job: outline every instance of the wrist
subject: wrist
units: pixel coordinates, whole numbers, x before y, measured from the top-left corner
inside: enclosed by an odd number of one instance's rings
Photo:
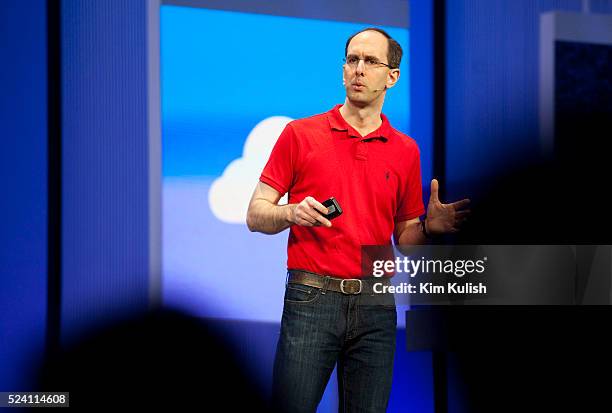
[[[427,218],[426,218],[422,221],[421,222],[421,227],[423,235],[428,239],[431,239],[432,237],[431,233],[428,231],[427,224]]]
[[[297,204],[287,204],[285,207],[285,220],[289,225],[293,225],[295,223],[294,220],[294,210]]]

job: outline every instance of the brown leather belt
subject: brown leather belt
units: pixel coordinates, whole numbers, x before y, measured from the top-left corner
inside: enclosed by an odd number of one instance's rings
[[[390,285],[390,281],[388,277],[383,277],[379,278],[375,277],[348,279],[322,275],[302,270],[288,270],[288,275],[287,282],[309,286],[350,295],[362,294],[374,294],[373,287],[374,283],[381,283],[384,285]]]

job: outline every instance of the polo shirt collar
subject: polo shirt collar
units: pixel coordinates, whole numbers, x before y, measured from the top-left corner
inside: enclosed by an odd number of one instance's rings
[[[327,113],[327,115],[331,129],[341,131],[347,131],[349,137],[355,137],[360,138],[361,136],[355,129],[346,122],[339,111],[342,104],[338,104]],[[361,139],[380,138],[384,142],[388,141],[391,135],[391,126],[386,116],[381,113],[382,123],[380,127]]]

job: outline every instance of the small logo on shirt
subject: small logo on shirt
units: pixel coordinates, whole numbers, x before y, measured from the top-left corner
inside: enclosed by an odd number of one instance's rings
[[[388,172],[390,171],[386,171],[385,174],[385,179],[388,180],[389,180],[390,173]]]

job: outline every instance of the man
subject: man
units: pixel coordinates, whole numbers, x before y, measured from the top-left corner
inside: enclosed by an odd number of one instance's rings
[[[377,301],[372,289],[373,277],[362,277],[360,248],[364,245],[390,245],[392,234],[396,244],[423,244],[429,235],[455,232],[468,211],[462,210],[469,200],[443,205],[438,198],[438,182],[432,179],[427,216],[423,223],[419,218],[423,213],[419,152],[415,141],[391,127],[386,117],[381,112],[386,93],[400,78],[401,46],[382,30],[369,27],[350,37],[346,43],[343,81],[346,92],[345,102],[326,113],[290,122],[280,136],[263,171],[248,208],[247,223],[251,231],[274,234],[291,227],[288,243],[288,275],[281,328],[274,368],[273,398],[280,411],[295,412],[315,412],[336,362],[338,366],[340,412],[382,412],[386,410],[391,387],[396,328],[396,312],[393,298]],[[328,210],[321,202],[334,196],[344,213],[331,221],[324,217]],[[280,206],[276,203],[289,191],[289,204]]]

